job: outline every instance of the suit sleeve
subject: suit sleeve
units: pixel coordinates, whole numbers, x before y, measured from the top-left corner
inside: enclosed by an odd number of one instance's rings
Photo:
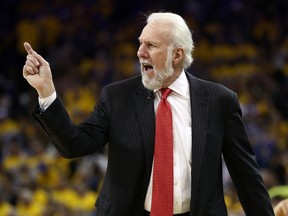
[[[42,127],[50,137],[53,143],[58,150],[61,155],[66,158],[73,158],[91,154],[99,150],[107,143],[108,131],[109,126],[108,121],[105,97],[103,93],[95,106],[94,110],[86,120],[78,125],[75,125],[71,119],[60,99],[58,96],[48,108],[43,113],[39,107],[39,106],[34,110],[33,115],[35,119],[39,122]]]
[[[257,215],[266,216],[270,216],[274,215],[269,196],[265,187],[260,173],[260,169],[258,165],[252,148],[250,144],[242,118],[242,114],[238,99],[236,94],[234,94],[230,104],[229,111],[226,118],[225,133],[223,149],[223,156],[229,172],[236,189],[243,208],[247,216],[253,216]]]

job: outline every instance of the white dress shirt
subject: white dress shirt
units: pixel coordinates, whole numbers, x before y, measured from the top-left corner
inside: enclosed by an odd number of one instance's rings
[[[40,107],[43,112],[51,105],[56,98],[57,96],[56,92],[53,93],[53,94],[45,98],[40,98],[40,97],[38,98],[39,104]]]
[[[190,97],[189,84],[186,76],[184,70],[177,80],[172,83],[169,87],[173,91],[167,99],[169,102],[172,110],[173,126],[173,140],[174,174],[174,199],[173,214],[179,214],[184,213],[190,211],[191,189],[191,175],[192,141],[191,114]],[[153,167],[152,172],[144,205],[145,210],[150,211],[151,209],[152,192],[153,172]],[[155,114],[158,107],[161,97],[161,93],[158,89],[154,92],[155,96],[154,104]]]

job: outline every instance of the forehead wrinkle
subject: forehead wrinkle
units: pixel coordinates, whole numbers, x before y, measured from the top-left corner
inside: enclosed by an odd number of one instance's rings
[[[151,23],[148,23],[144,28],[139,38],[137,39],[140,41],[148,43],[149,42],[156,43],[160,44],[164,42],[170,42],[166,40],[169,40],[168,33],[169,35],[169,27],[168,29],[169,24],[160,22],[155,22]],[[158,27],[157,29],[157,24],[162,24],[164,25],[163,29],[161,25],[161,28]],[[152,34],[152,36],[150,35]],[[152,30],[152,33],[151,32]]]
[[[168,35],[172,27],[172,24],[166,21],[158,20],[157,21],[153,21],[147,24],[149,25],[160,34],[166,34]]]

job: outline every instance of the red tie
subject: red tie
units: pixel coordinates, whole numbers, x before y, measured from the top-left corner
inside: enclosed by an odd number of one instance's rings
[[[156,113],[156,132],[154,152],[154,161],[153,182],[152,197],[151,216],[173,216],[173,140],[172,117],[172,113],[170,105],[167,98],[172,91],[171,89],[165,88],[166,89],[161,89],[162,97]]]

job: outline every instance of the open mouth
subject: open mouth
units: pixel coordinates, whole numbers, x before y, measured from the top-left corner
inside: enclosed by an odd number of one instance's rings
[[[146,63],[142,63],[142,68],[143,72],[148,73],[153,71],[153,66],[150,64]]]

